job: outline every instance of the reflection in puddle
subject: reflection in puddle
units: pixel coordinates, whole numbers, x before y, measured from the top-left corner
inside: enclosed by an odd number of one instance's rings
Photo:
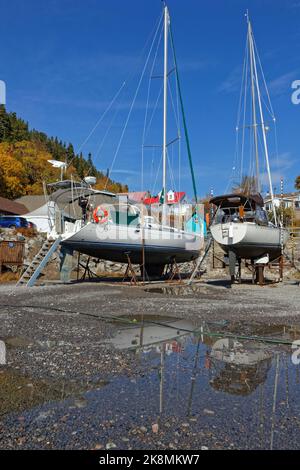
[[[143,348],[143,352],[147,352],[152,350],[154,344],[164,341],[170,341],[180,336],[185,335],[194,330],[195,328],[192,322],[185,320],[177,320],[173,318],[165,317],[154,317],[152,316],[142,320],[135,317],[131,324],[118,330],[117,334],[109,342],[117,349],[130,349],[139,347]],[[139,326],[135,326],[135,321],[138,322]]]
[[[175,296],[194,295],[199,293],[203,294],[203,290],[204,290],[208,287],[204,284],[200,285],[191,285],[189,286],[185,284],[180,284],[176,285],[164,285],[160,287],[155,287],[145,288],[144,290],[149,293],[156,294],[162,294],[166,295]]]
[[[211,449],[281,449],[300,449],[300,366],[293,365],[291,358],[291,343],[298,334],[299,329],[281,326],[245,326],[243,335],[239,333],[237,325],[230,325],[225,322],[204,324],[197,327],[190,321],[171,317],[127,317],[131,324],[116,323],[116,333],[111,341],[119,356],[124,354],[130,357],[137,368],[123,375],[118,375],[103,387],[85,387],[88,391],[74,397],[76,391],[69,390],[60,396],[54,393],[51,399],[57,401],[38,406],[33,402],[30,409],[22,414],[26,427],[24,448],[44,448],[42,437],[53,448],[90,448],[112,442],[119,448],[157,449],[162,448],[197,449],[205,446]],[[1,423],[16,433],[18,429],[18,416],[9,413]],[[41,419],[45,420],[45,429],[42,436],[37,422]],[[26,388],[26,381],[21,385]]]
[[[112,341],[116,348],[133,348],[133,337],[136,341],[135,351],[147,371],[145,377],[136,379],[135,387],[125,379],[121,382],[126,394],[139,396],[141,409],[163,429],[172,418],[178,424],[187,418],[195,422],[194,430],[210,437],[209,447],[222,448],[228,446],[236,448],[300,448],[298,437],[291,438],[291,432],[299,436],[300,426],[300,412],[299,369],[291,363],[291,351],[288,346],[294,339],[297,328],[280,326],[262,327],[263,342],[259,337],[255,328],[242,339],[234,339],[234,333],[230,333],[219,325],[214,327],[207,324],[197,328],[190,322],[182,320],[164,322],[163,326],[146,321],[137,327],[119,330]]]
[[[18,372],[10,368],[5,367],[0,370],[0,417],[12,412],[21,412],[32,408],[38,405],[55,400],[62,400],[71,396],[75,396],[75,406],[76,404],[76,397],[78,397],[77,401],[81,399],[79,395],[85,392],[85,391],[106,386],[109,382],[101,380],[90,382],[81,383],[61,380],[55,381],[36,379],[28,376],[22,375]]]

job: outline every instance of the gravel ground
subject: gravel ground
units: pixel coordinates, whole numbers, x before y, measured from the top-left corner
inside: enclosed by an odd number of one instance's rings
[[[210,282],[198,284],[188,289],[181,287],[160,284],[142,287],[131,287],[114,283],[110,284],[90,282],[64,285],[58,284],[28,288],[22,287],[15,289],[10,285],[1,285],[0,340],[5,342],[7,350],[7,364],[0,367],[1,397],[0,414],[0,448],[104,448],[118,440],[117,447],[122,448],[153,446],[157,448],[191,447],[205,445],[211,448],[236,448],[247,447],[246,441],[238,443],[234,437],[227,438],[221,431],[220,416],[215,423],[215,431],[205,425],[201,434],[195,423],[199,419],[196,411],[186,423],[183,416],[168,416],[164,433],[158,436],[150,432],[155,413],[149,404],[149,411],[141,406],[140,414],[120,413],[118,401],[123,392],[134,394],[135,384],[148,377],[147,384],[141,383],[141,390],[150,390],[157,379],[156,375],[152,379],[153,362],[141,360],[140,356],[129,351],[115,349],[109,341],[117,333],[119,325],[113,318],[125,315],[133,318],[139,315],[160,318],[171,317],[184,318],[196,327],[206,322],[226,325],[227,330],[247,334],[259,331],[263,333],[270,324],[274,328],[284,325],[298,331],[300,326],[300,286],[295,282],[265,286],[235,285],[230,288],[226,282],[215,280]],[[261,446],[254,439],[250,447]],[[134,401],[127,404],[130,410],[134,405]],[[298,423],[298,417],[293,415],[292,420]],[[211,397],[207,388],[207,400]],[[193,341],[189,347],[193,350]],[[45,422],[49,428],[44,429]]]

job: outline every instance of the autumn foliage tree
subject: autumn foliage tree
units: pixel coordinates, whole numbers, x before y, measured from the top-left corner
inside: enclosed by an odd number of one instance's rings
[[[29,194],[34,195],[43,193],[43,182],[53,182],[60,179],[60,170],[51,166],[47,161],[53,159],[65,162],[69,165],[65,176],[80,180],[89,175],[95,176],[97,180],[96,188],[116,192],[128,191],[127,187],[106,177],[103,173],[98,171],[93,163],[91,153],[86,160],[81,152],[78,156],[71,143],[67,145],[56,137],[49,137],[45,134],[34,129],[29,131],[28,124],[13,113],[7,113],[5,107],[1,104],[0,109],[0,195],[12,199]]]

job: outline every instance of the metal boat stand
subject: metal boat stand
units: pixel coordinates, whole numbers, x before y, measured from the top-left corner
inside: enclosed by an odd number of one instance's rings
[[[177,276],[180,283],[182,282],[182,280],[179,267],[176,261],[176,257],[172,258],[170,263],[167,265],[166,272],[167,282],[172,282],[175,278],[175,276]]]
[[[130,285],[132,285],[132,284],[136,286],[137,284],[137,275],[135,271],[132,263],[130,257],[130,252],[125,252],[124,254],[126,255],[127,259],[127,266],[122,282],[126,282],[124,281],[128,278],[130,278]]]
[[[84,265],[81,261],[80,263],[81,254],[79,251],[78,255],[77,270],[77,281],[81,280],[85,280],[88,276],[89,281],[90,280],[94,278],[99,278],[99,276],[94,272],[93,272],[89,266],[90,261],[91,257],[88,257],[88,258],[85,264]],[[79,269],[81,266],[84,270],[83,276],[79,277]]]

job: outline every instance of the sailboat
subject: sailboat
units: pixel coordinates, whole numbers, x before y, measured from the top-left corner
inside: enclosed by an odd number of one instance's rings
[[[62,247],[70,251],[74,250],[94,257],[123,263],[129,261],[134,264],[138,264],[144,269],[149,277],[162,275],[166,264],[186,262],[197,258],[203,245],[203,234],[188,232],[165,224],[167,209],[165,199],[162,205],[162,224],[156,223],[152,217],[144,216],[141,210],[129,201],[122,201],[111,194],[111,205],[99,208],[99,212],[106,217],[96,217],[81,227],[74,233],[69,232],[62,235]],[[163,12],[164,32],[163,117],[163,137],[162,152],[163,170],[162,193],[165,197],[167,193],[167,149],[168,145],[167,136],[168,74],[168,44],[170,29],[170,17],[168,8],[165,4]]]
[[[251,103],[250,107],[252,119],[252,124],[247,126],[243,122],[243,139],[245,134],[245,128],[249,128],[250,132],[249,142],[255,157],[255,175],[248,178],[255,184],[250,184],[248,190],[240,191],[214,197],[210,201],[217,209],[210,228],[212,237],[229,257],[229,264],[231,277],[234,281],[236,260],[247,259],[253,263],[262,265],[279,258],[288,239],[288,233],[279,222],[274,203],[274,198],[269,159],[269,154],[267,140],[267,126],[264,118],[261,89],[258,77],[258,65],[262,67],[258,56],[251,23],[247,12],[247,26],[248,24],[245,62],[244,66],[242,90],[246,93],[247,85],[251,90]],[[269,191],[272,202],[273,222],[268,221],[268,215],[264,206],[264,201],[261,195],[259,149],[259,142],[262,142],[262,152],[264,157],[269,187]],[[245,122],[246,111],[244,107],[242,114]],[[246,100],[245,96],[241,101],[245,107]],[[267,91],[265,80],[263,75],[264,85]],[[242,148],[246,147],[243,140]],[[250,79],[248,83],[248,75],[250,75]]]

